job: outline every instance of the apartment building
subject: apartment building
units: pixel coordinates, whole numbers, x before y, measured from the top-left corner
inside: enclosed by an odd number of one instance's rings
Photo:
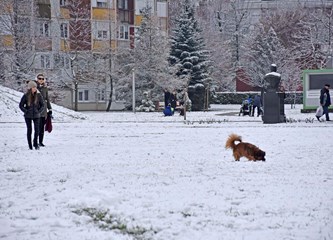
[[[135,30],[140,25],[142,17],[139,10],[148,5],[152,8],[154,14],[158,17],[161,29],[168,33],[168,0],[24,0],[24,7],[21,0],[0,0],[0,51],[6,54],[9,59],[22,50],[24,46],[25,63],[15,65],[13,61],[0,61],[0,66],[7,70],[6,75],[12,75],[13,65],[19,73],[24,72],[22,77],[13,76],[18,83],[24,86],[24,81],[33,79],[35,74],[42,72],[47,76],[50,86],[62,86],[61,91],[57,90],[56,95],[59,103],[66,107],[78,110],[105,110],[108,103],[111,89],[108,72],[112,72],[112,54],[120,48],[134,48]],[[121,109],[124,104],[118,104],[115,98],[110,109]],[[88,58],[92,65],[82,67],[80,61]],[[18,32],[28,37],[24,41],[19,37]],[[18,17],[22,21],[17,21]],[[17,57],[22,60],[21,56]]]

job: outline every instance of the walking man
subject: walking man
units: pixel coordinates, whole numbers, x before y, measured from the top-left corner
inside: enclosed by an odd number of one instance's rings
[[[47,115],[52,115],[52,110],[51,105],[49,100],[48,91],[45,80],[45,76],[41,73],[37,75],[37,87],[42,96],[44,100],[45,106],[44,110],[41,114],[39,125],[40,126],[39,131],[39,146],[41,147],[45,147],[44,143],[43,142],[44,138],[45,126]]]
[[[329,90],[330,86],[329,84],[325,84],[324,88],[320,90],[320,104],[323,108],[323,115],[325,115],[326,119],[326,121],[330,121],[329,117],[329,113],[328,108],[331,104],[331,100]],[[316,116],[318,120],[319,121],[320,121],[320,117],[318,116]]]

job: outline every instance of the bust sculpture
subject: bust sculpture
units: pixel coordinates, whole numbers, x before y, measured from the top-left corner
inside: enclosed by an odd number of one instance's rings
[[[279,86],[281,80],[281,76],[278,72],[277,74],[277,68],[275,64],[271,64],[270,68],[271,72],[266,74],[264,78],[265,86],[266,91],[269,92],[278,92]]]

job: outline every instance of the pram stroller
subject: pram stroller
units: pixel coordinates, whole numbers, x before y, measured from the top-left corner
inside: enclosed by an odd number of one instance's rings
[[[239,116],[243,115],[241,116],[250,115],[251,113],[251,111],[252,107],[248,100],[244,100],[242,103],[239,114]]]

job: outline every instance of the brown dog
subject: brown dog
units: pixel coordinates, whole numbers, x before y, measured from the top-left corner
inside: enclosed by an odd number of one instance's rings
[[[252,161],[260,160],[265,161],[265,152],[260,149],[254,145],[249,143],[243,142],[242,141],[241,137],[235,134],[231,134],[227,140],[226,143],[225,147],[226,149],[231,148],[233,151],[233,155],[236,161],[239,161],[241,157],[245,157],[249,160],[254,160]],[[240,142],[236,146],[235,141],[239,141]]]

